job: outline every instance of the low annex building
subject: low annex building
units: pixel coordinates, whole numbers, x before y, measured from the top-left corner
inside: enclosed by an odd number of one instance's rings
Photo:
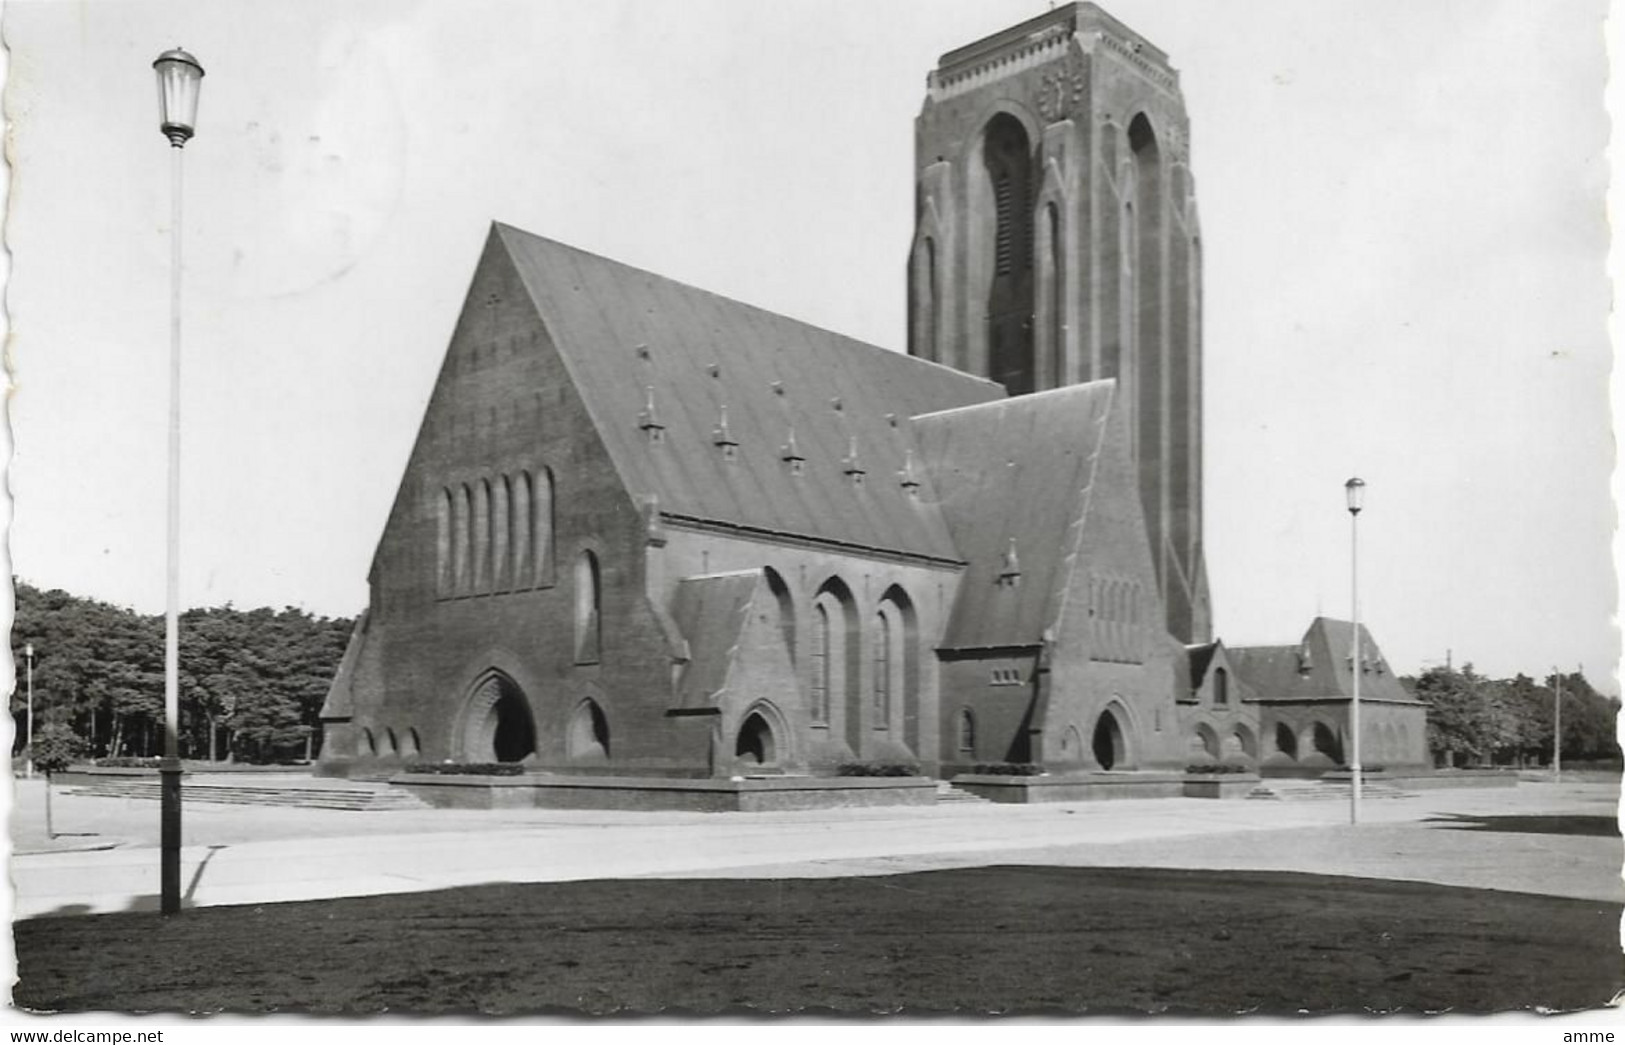
[[[1091,3],[1069,4],[942,57],[917,124],[917,232],[910,251],[909,354],[893,353],[498,223],[487,240],[369,573],[370,597],[324,705],[323,772],[372,774],[417,761],[520,762],[538,772],[719,778],[755,772],[831,775],[848,763],[913,766],[944,778],[994,763],[1037,765],[1053,773],[1171,771],[1215,761],[1315,769],[1322,725],[1337,739],[1347,704],[1336,622],[1317,621],[1288,662],[1275,648],[1228,649],[1213,637],[1202,530],[1200,243],[1182,97],[1165,55]],[[1422,711],[1383,670],[1370,678],[1390,763],[1424,763]]]

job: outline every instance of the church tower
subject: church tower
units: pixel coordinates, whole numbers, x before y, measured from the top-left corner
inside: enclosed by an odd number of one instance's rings
[[[917,217],[909,273],[909,352],[999,382],[1015,395],[1113,377],[1129,413],[1141,498],[1170,634],[1187,644],[1210,641],[1211,619],[1202,544],[1200,237],[1188,151],[1188,122],[1177,76],[1163,52],[1092,3],[1072,3],[948,53],[928,77],[928,94],[916,124]]]

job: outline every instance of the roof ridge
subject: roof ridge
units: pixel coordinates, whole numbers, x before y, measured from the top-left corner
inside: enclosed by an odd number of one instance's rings
[[[1104,393],[1110,396],[1117,383],[1115,378],[1102,378],[1094,381],[1017,395],[914,415],[909,420],[914,421],[939,418],[968,411],[995,408],[1021,408],[1033,405],[1041,401],[1075,395],[1089,397]]]
[[[493,220],[492,225],[499,230],[548,244],[599,263],[606,263],[689,291],[707,296],[829,335],[850,347],[886,353],[890,356],[908,360],[913,364],[945,371],[965,380],[993,387],[1001,387],[998,382],[902,351],[885,347],[844,332],[820,325],[810,320],[782,312],[669,276],[641,266],[589,250],[500,221]]]

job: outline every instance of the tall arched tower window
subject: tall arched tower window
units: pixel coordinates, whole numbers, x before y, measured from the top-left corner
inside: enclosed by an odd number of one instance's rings
[[[1166,350],[1164,330],[1164,174],[1161,148],[1149,118],[1141,112],[1129,124],[1128,132],[1135,182],[1134,246],[1132,279],[1134,286],[1132,317],[1135,384],[1136,445],[1142,499],[1159,582],[1165,591],[1167,586],[1163,553],[1166,531],[1165,434],[1168,422],[1165,384]]]
[[[928,236],[922,240],[914,259],[914,269],[911,275],[913,286],[913,337],[911,353],[929,360],[940,361],[938,310],[939,300],[936,241]]]
[[[992,196],[992,269],[987,310],[988,377],[1003,384],[1011,394],[1023,394],[1035,388],[1033,350],[1032,219],[1033,175],[1032,148],[1025,129],[1013,116],[1001,113],[988,122],[983,137],[983,160]]]
[[[1061,238],[1061,222],[1059,209],[1053,201],[1043,205],[1039,231],[1038,278],[1036,301],[1037,328],[1040,340],[1035,353],[1039,386],[1043,388],[1061,387],[1065,382],[1065,286],[1064,259]]]
[[[583,550],[577,560],[575,571],[575,659],[577,663],[596,663],[600,660],[601,640],[601,579],[598,559],[591,550]]]

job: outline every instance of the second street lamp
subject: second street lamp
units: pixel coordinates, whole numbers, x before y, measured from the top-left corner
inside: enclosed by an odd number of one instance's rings
[[[33,689],[32,680],[34,656],[34,649],[31,642],[25,644],[26,678],[26,747],[27,755],[25,777],[32,780],[34,763],[33,740]]]
[[[161,766],[161,912],[168,915],[180,911],[181,769],[178,753],[178,623],[179,581],[181,304],[182,212],[182,159],[185,143],[194,135],[200,83],[205,71],[195,57],[178,48],[164,53],[152,63],[156,72],[160,112],[160,129],[172,146],[171,306],[168,460],[166,613],[165,622],[165,711],[164,750]]]
[[[1350,731],[1352,742],[1350,766],[1351,770],[1351,825],[1359,822],[1362,785],[1360,701],[1360,687],[1363,671],[1358,592],[1358,555],[1357,526],[1358,516],[1363,507],[1364,481],[1356,476],[1345,483],[1346,505],[1351,517],[1351,595],[1352,611],[1351,670],[1353,679],[1350,718]]]

